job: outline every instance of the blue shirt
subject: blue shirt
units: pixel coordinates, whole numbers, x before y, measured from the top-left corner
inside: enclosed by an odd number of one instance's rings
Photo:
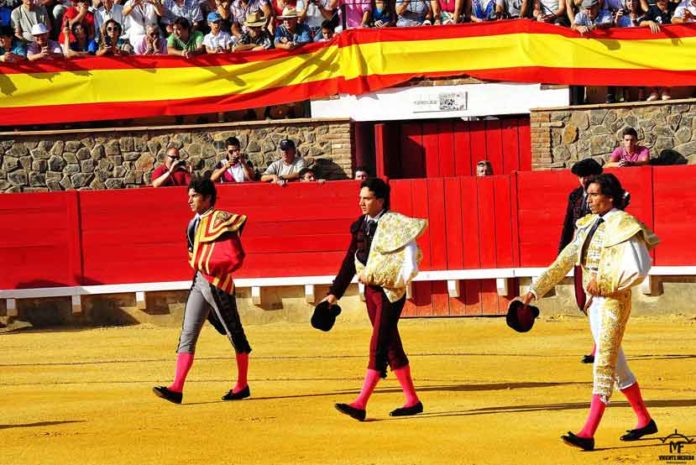
[[[280,25],[275,32],[275,37],[274,44],[281,42],[281,39],[286,38],[288,42],[293,42],[297,44],[301,44],[308,43],[312,41],[311,31],[310,31],[309,27],[302,23],[298,23],[295,30],[294,34],[287,29],[284,25]]]
[[[6,50],[0,46],[0,55],[4,55],[7,53],[11,53],[18,56],[25,57],[26,59],[27,52],[26,48],[23,42],[20,41],[13,37],[10,51]]]

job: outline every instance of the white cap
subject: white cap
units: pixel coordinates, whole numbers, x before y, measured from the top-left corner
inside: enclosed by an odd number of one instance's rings
[[[34,24],[31,29],[31,33],[33,37],[34,36],[45,34],[49,32],[49,31],[45,24],[43,23],[37,23],[39,24]]]

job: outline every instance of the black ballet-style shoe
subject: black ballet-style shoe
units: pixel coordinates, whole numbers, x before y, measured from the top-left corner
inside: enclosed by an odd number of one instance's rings
[[[620,441],[634,441],[639,439],[646,435],[658,433],[658,429],[654,420],[651,419],[649,423],[645,427],[635,429],[627,430],[627,434],[620,437]]]
[[[227,401],[240,400],[250,397],[250,389],[248,385],[245,388],[235,393],[231,390],[226,393],[222,398],[223,401]]]
[[[586,364],[593,364],[595,359],[595,356],[591,354],[587,355],[584,355],[582,359],[581,358],[581,363]]]
[[[335,407],[338,411],[355,419],[361,422],[365,420],[366,416],[366,410],[356,408],[348,404],[342,403],[336,403]]]
[[[176,404],[181,404],[183,397],[183,393],[175,392],[164,386],[157,386],[152,389],[155,395]]]
[[[561,438],[565,443],[571,446],[580,448],[586,451],[592,451],[594,448],[595,442],[594,438],[586,438],[580,437],[569,431],[567,435],[562,435]]]
[[[393,417],[410,416],[418,414],[423,412],[423,405],[419,400],[419,402],[410,407],[406,407],[396,408],[395,410],[391,411],[389,415]]]

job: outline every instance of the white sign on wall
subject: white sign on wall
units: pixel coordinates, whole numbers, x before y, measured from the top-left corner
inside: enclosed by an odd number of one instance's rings
[[[412,101],[413,113],[431,113],[456,112],[467,110],[467,93],[463,91],[456,91],[452,92],[441,92],[425,94],[415,94]]]

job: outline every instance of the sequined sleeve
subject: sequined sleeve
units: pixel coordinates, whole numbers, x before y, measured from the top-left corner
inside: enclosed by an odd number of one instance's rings
[[[646,277],[651,267],[651,259],[645,242],[636,235],[629,240],[609,248],[605,253],[603,264],[600,268],[597,279],[600,294],[606,296],[627,290],[634,286],[639,285]]]
[[[556,259],[533,283],[529,290],[538,299],[542,297],[552,289],[556,284],[560,282],[575,265],[579,250],[580,242],[576,236],[576,239],[565,247]]]

